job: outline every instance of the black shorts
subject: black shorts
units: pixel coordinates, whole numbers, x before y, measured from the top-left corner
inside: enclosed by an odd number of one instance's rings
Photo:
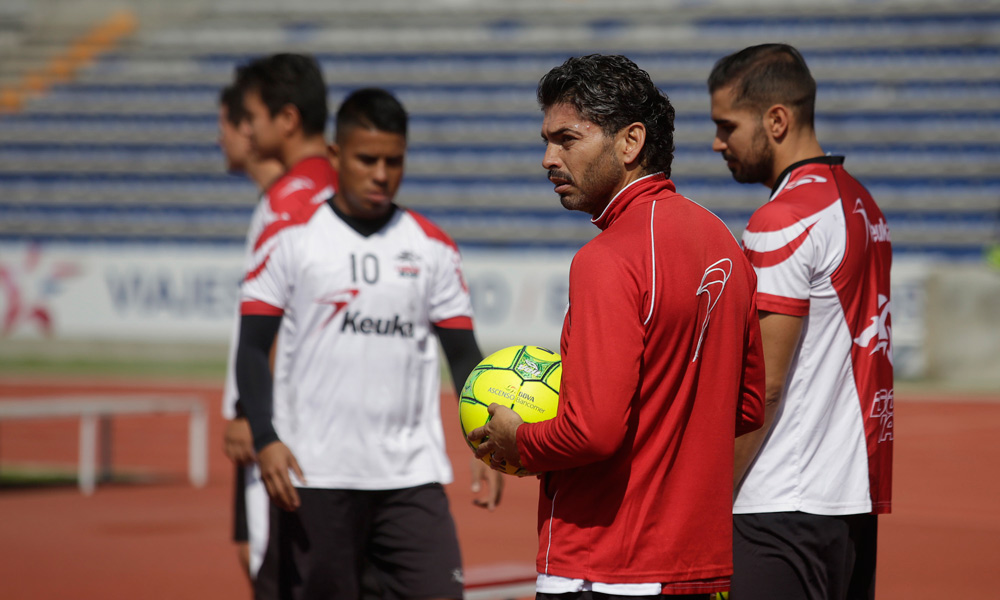
[[[374,579],[382,599],[387,600],[399,598],[463,598],[463,573],[456,531],[443,488],[440,484],[428,484],[412,488],[372,491],[299,488],[300,508],[292,513],[271,506],[271,533],[260,575],[276,574],[281,597],[297,600],[318,599],[357,599],[372,585],[363,579]]]
[[[239,543],[244,543],[248,542],[249,538],[247,517],[245,485],[245,466],[240,464],[235,464],[234,492],[233,531],[233,541]]]
[[[734,514],[734,572],[731,589],[733,600],[771,600],[775,598],[792,598],[805,600],[834,598],[852,600],[870,600],[874,599],[877,540],[877,516],[868,514],[836,516],[815,515],[798,512]]]

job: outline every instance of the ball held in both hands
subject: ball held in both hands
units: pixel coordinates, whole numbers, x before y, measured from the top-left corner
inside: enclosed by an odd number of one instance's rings
[[[493,402],[509,408],[519,415],[524,422],[531,423],[547,420],[555,417],[557,412],[562,366],[559,355],[538,346],[524,345],[505,348],[488,356],[475,367],[462,387],[459,403],[459,415],[462,428],[470,447],[474,450],[486,439],[474,441],[468,439],[469,433],[489,422],[491,418],[488,408]],[[531,474],[524,469],[503,463],[503,471],[509,474],[522,476]],[[487,454],[482,460],[490,465],[490,458]]]

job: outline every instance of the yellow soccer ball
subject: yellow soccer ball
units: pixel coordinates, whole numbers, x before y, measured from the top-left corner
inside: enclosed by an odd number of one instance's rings
[[[526,423],[538,422],[554,418],[557,412],[562,367],[559,355],[540,347],[526,345],[509,347],[489,355],[474,368],[462,388],[459,403],[460,422],[467,441],[469,432],[486,424],[491,417],[487,409],[490,404],[497,403],[513,409]],[[505,464],[505,473],[521,476],[529,474],[526,470]],[[480,445],[478,441],[468,443],[474,449]],[[489,463],[489,457],[483,457],[484,462]]]

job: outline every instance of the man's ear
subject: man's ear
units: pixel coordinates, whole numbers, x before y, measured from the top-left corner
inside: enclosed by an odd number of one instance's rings
[[[640,155],[645,143],[646,131],[644,124],[636,122],[625,127],[621,136],[621,153],[624,163],[627,167],[634,166]]]
[[[763,123],[764,129],[773,140],[780,141],[787,135],[791,126],[792,114],[788,107],[782,104],[775,104],[766,111],[763,116]]]
[[[289,103],[281,107],[275,117],[281,125],[283,133],[288,136],[301,129],[301,115],[298,109],[295,105]]]
[[[340,166],[341,150],[338,144],[332,143],[327,145],[327,155],[330,162],[335,171],[340,172]]]

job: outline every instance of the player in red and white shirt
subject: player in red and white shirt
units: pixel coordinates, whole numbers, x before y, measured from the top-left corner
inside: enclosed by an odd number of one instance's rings
[[[514,411],[494,403],[489,409],[493,420],[468,435],[473,441],[487,436],[476,453],[543,473],[539,499],[538,598],[589,598],[589,592],[621,596],[706,598],[708,593],[727,589],[732,568],[731,503],[734,437],[761,426],[763,418],[763,358],[756,313],[754,272],[726,225],[709,211],[678,194],[668,176],[672,160],[673,108],[644,72],[625,57],[593,55],[569,60],[543,77],[537,93],[545,115],[541,133],[547,144],[543,163],[564,207],[589,213],[601,232],[575,255],[570,272],[568,310],[560,339],[563,368],[558,414],[553,420],[525,424]]]
[[[743,236],[745,252],[758,274],[758,298],[767,372],[767,406],[765,428],[737,442],[737,480],[745,472],[735,498],[735,568],[732,596],[742,598],[874,598],[877,515],[890,512],[893,432],[893,380],[890,303],[891,240],[884,216],[865,188],[845,171],[842,158],[823,154],[813,127],[815,84],[799,52],[781,43],[746,48],[719,61],[709,79],[713,119],[718,127],[713,149],[722,153],[737,182],[764,184],[772,188],[770,200],[753,214]]]
[[[244,572],[254,579],[263,557],[267,534],[267,497],[257,470],[249,426],[245,418],[238,416],[237,396],[235,385],[235,354],[239,330],[239,315],[237,309],[223,396],[222,412],[227,421],[224,433],[224,452],[235,463],[234,494],[234,540],[237,544],[239,559]],[[234,85],[228,85],[220,93],[219,124],[219,144],[226,162],[226,168],[229,173],[247,175],[262,191],[262,198],[254,212],[255,219],[266,199],[264,192],[284,173],[284,167],[275,159],[261,159],[252,151],[248,133],[242,125],[245,118],[241,90]],[[249,264],[254,236],[248,233],[246,259]]]
[[[313,597],[358,597],[362,565],[374,568],[380,587],[400,597],[462,597],[461,561],[455,529],[441,484],[453,479],[440,420],[439,339],[457,382],[463,381],[482,357],[473,335],[471,303],[455,242],[424,217],[392,203],[403,175],[407,117],[402,105],[384,90],[365,89],[348,96],[338,113],[334,161],[341,180],[337,194],[300,222],[279,231],[256,247],[257,265],[243,282],[241,336],[237,358],[237,377],[241,400],[251,425],[265,485],[279,511],[272,510],[271,545],[261,570],[277,569],[280,593]],[[499,499],[499,477],[483,467],[481,474],[490,485],[490,508]],[[279,326],[275,371],[283,375],[272,380],[266,360]]]
[[[319,67],[310,56],[282,54],[257,59],[237,69],[236,81],[230,88],[237,98],[230,102],[241,114],[240,131],[232,134],[246,138],[249,146],[246,150],[256,165],[268,165],[268,180],[259,182],[265,191],[253,213],[246,239],[245,273],[254,268],[254,248],[282,229],[305,218],[334,193],[337,177],[327,158],[324,132],[327,118],[326,89]],[[245,523],[245,537],[248,543],[247,568],[261,597],[271,597],[276,584],[274,577],[259,573],[267,544],[269,524],[269,504],[253,449],[250,430],[242,411],[235,379],[235,359],[240,330],[238,317],[234,328],[223,398],[223,414],[230,420],[225,431],[225,449],[230,457],[245,465],[236,478],[236,526]]]

